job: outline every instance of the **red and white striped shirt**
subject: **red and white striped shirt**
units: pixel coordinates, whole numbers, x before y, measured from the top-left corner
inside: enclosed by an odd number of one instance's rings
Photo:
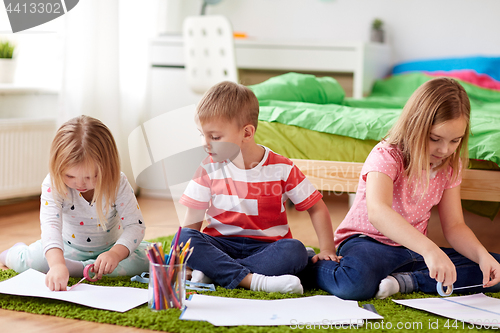
[[[206,211],[206,218],[209,224],[202,232],[212,236],[246,237],[270,242],[285,238],[292,238],[286,216],[285,203],[288,198],[295,204],[295,208],[300,211],[307,210],[323,197],[296,166],[287,158],[275,153],[265,146],[265,153],[263,159],[256,167],[246,170],[238,168],[230,161],[214,162],[209,156],[205,159],[188,185],[179,202],[187,207]]]

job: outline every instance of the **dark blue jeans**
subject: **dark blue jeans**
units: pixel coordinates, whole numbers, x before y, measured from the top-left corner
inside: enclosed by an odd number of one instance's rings
[[[244,237],[213,237],[193,229],[183,228],[178,243],[185,242],[191,237],[191,246],[195,248],[187,263],[189,267],[201,271],[215,282],[225,288],[232,289],[238,287],[239,283],[250,273],[256,273],[268,276],[275,276],[287,274],[297,274],[305,268],[308,262],[307,252],[303,244],[295,239],[284,239],[273,242],[265,242]]]
[[[404,247],[396,247],[383,244],[368,237],[362,237],[354,236],[344,242],[338,250],[338,254],[344,257],[338,262],[320,260],[315,264],[310,263],[300,276],[305,287],[318,287],[343,299],[356,300],[364,300],[374,297],[377,291],[381,280],[393,273],[407,273],[413,291],[421,291],[427,293],[436,293],[437,281],[429,277],[429,272],[422,256]],[[457,278],[453,288],[482,284],[483,276],[478,264],[466,258],[451,248],[441,248],[449,257],[456,267],[457,273]],[[454,291],[454,293],[487,292],[495,292],[500,291],[500,283],[492,287],[486,289],[479,287]],[[500,255],[492,253],[493,257],[500,262]]]

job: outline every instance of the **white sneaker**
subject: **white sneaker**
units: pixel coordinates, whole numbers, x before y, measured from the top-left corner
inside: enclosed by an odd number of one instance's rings
[[[202,272],[198,270],[193,270],[192,273],[191,282],[202,283],[209,284],[213,281]]]

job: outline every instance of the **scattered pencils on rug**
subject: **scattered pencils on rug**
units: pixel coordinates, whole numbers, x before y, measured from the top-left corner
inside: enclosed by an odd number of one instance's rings
[[[149,307],[154,310],[162,310],[170,308],[183,308],[185,297],[185,289],[186,263],[195,248],[190,246],[191,238],[184,244],[178,244],[181,231],[180,227],[173,241],[168,254],[165,254],[163,243],[153,243],[149,245],[146,254],[150,262],[149,291]]]

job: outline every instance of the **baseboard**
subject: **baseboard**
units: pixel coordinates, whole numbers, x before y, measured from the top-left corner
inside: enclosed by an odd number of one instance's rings
[[[40,195],[32,196],[26,197],[16,198],[0,200],[0,216],[6,216],[20,213],[33,210],[40,210]]]

